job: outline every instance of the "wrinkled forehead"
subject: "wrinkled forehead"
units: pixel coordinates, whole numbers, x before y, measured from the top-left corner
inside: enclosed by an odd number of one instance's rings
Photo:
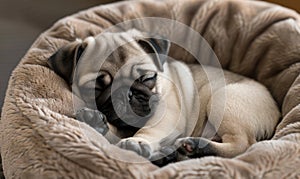
[[[108,70],[109,68],[109,73],[113,76],[117,75],[122,76],[131,76],[135,78],[138,78],[142,69],[145,70],[156,70],[156,68],[151,59],[138,44],[136,40],[142,37],[139,34],[130,32],[123,32],[119,33],[103,33],[95,37],[88,37],[84,42],[88,44],[82,55],[78,63],[75,74],[78,82],[82,84],[87,81],[93,79],[97,78],[99,70]]]
[[[108,57],[114,54],[118,53],[120,57],[125,57],[125,52],[131,49],[133,49],[131,53],[135,51],[142,51],[139,47],[135,42],[135,38],[132,34],[124,32],[118,33],[112,33],[106,32],[94,37],[89,37],[83,41],[85,42],[83,43],[87,43],[87,47],[81,57],[81,62],[87,64],[88,62],[91,66],[90,70],[92,70],[95,66],[99,65],[100,67],[108,58]]]

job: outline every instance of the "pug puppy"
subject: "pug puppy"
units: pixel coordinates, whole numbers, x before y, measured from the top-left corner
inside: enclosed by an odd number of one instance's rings
[[[73,93],[85,101],[88,107],[80,110],[76,114],[78,120],[86,122],[96,129],[99,132],[104,134],[108,131],[106,135],[111,142],[115,143],[122,148],[132,150],[146,157],[151,156],[152,151],[159,149],[159,142],[161,138],[167,137],[168,131],[173,130],[173,125],[169,125],[170,121],[164,120],[156,124],[158,120],[148,120],[151,119],[160,119],[159,113],[155,112],[156,108],[160,108],[159,98],[163,94],[161,85],[166,82],[157,75],[164,70],[163,65],[166,59],[170,44],[167,40],[160,38],[161,39],[148,38],[142,33],[134,29],[126,32],[114,33],[105,32],[96,37],[89,37],[83,40],[77,40],[61,48],[49,58],[48,62],[49,66],[69,84],[72,89]],[[165,118],[174,118],[172,113],[166,113]],[[158,126],[149,130],[154,123]],[[168,94],[171,98],[172,92]],[[175,103],[174,108],[179,105]],[[118,142],[116,138],[122,139]],[[169,88],[162,89],[168,91]]]
[[[119,147],[134,151],[147,158],[158,161],[158,166],[172,161],[211,155],[226,157],[233,157],[245,151],[249,146],[257,141],[270,138],[280,117],[276,104],[266,88],[262,85],[252,80],[236,74],[211,67],[205,67],[197,64],[189,65],[176,61],[167,58],[170,42],[162,38],[150,38],[140,31],[134,29],[124,32],[112,33],[106,32],[98,36],[76,41],[60,49],[48,59],[48,64],[56,73],[66,80],[72,88],[73,92],[87,103],[88,108],[81,110],[77,113],[77,119],[86,122],[103,134],[107,136],[109,140],[116,143]],[[177,154],[170,156],[175,151],[165,150],[165,146],[174,144],[180,155],[180,159]],[[89,104],[95,104],[96,110]],[[226,85],[221,85],[224,78]],[[116,140],[113,135],[122,139]],[[157,160],[160,156],[162,160]]]

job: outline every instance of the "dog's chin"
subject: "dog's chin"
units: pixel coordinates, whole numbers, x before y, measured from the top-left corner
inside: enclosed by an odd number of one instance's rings
[[[128,129],[139,129],[143,127],[146,123],[153,115],[156,110],[158,104],[158,100],[152,100],[149,102],[150,97],[146,97],[145,101],[141,101],[135,100],[135,101],[131,103],[127,102],[127,105],[124,105],[126,99],[117,99],[113,101],[112,101],[111,97],[105,101],[102,105],[97,105],[98,110],[102,112],[106,117],[109,123],[113,125],[117,128],[121,130]],[[157,98],[152,98],[155,99]]]
[[[122,130],[127,128],[134,129],[138,129],[142,128],[151,117],[153,114],[154,113],[150,111],[146,116],[145,113],[141,113],[145,115],[141,116],[140,116],[136,114],[130,115],[131,114],[126,114],[122,116],[118,116],[114,110],[111,111],[106,114],[108,121],[108,122],[115,126],[117,128],[122,129]]]
[[[123,131],[124,134],[126,134],[126,137],[134,136],[132,135],[135,134],[140,128],[141,127],[136,127],[128,124],[121,119],[119,118],[115,118],[117,119],[110,120],[109,123],[116,127],[119,131]]]

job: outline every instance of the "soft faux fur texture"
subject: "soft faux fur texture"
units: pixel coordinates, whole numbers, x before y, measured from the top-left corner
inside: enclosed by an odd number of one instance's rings
[[[300,15],[291,10],[267,3],[256,1],[224,0],[168,0],[164,1],[144,0],[142,1],[130,1],[101,6],[86,10],[60,20],[53,27],[41,34],[13,72],[11,76],[1,117],[1,136],[0,141],[4,172],[6,178],[181,178],[185,177],[216,178],[295,178],[300,177],[300,63]],[[141,17],[161,17],[176,20],[190,26],[204,37],[212,47],[218,57],[223,68],[256,79],[268,88],[279,105],[283,118],[278,125],[275,135],[271,140],[256,143],[243,154],[232,159],[228,159],[216,157],[208,157],[175,163],[159,168],[145,159],[130,151],[126,151],[108,143],[106,139],[86,124],[74,120],[73,100],[81,101],[72,97],[72,93],[65,81],[48,68],[46,61],[58,48],[76,39],[98,34],[106,28],[123,21]],[[174,46],[171,50],[171,56],[182,57],[183,52]],[[192,63],[191,59],[187,57],[181,60]]]

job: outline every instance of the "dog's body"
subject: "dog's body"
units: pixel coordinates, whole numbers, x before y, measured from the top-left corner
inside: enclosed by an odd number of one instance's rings
[[[186,132],[191,134],[192,137],[183,138],[176,141],[176,145],[181,153],[189,157],[198,157],[210,155],[215,155],[225,157],[233,157],[243,152],[252,144],[258,141],[269,138],[272,136],[280,116],[278,109],[274,100],[266,88],[262,85],[255,81],[233,73],[212,67],[196,65],[189,65],[193,78],[193,80],[196,84],[200,103],[200,109],[199,118],[194,123],[196,123],[195,127]],[[187,121],[194,118],[188,117]],[[193,124],[193,120],[188,123]],[[180,65],[186,66],[181,63]]]
[[[222,70],[211,67],[202,67],[198,65],[187,65],[180,62],[165,59],[157,53],[167,55],[169,46],[168,42],[164,40],[141,40],[142,33],[134,30],[129,32],[104,34],[105,37],[89,38],[83,42],[77,42],[62,49],[50,58],[49,65],[71,85],[75,93],[87,102],[95,102],[98,109],[105,114],[111,126],[109,131],[122,138],[117,145],[123,148],[135,151],[141,155],[150,158],[155,151],[159,151],[162,146],[175,142],[179,152],[188,157],[198,157],[208,155],[215,155],[227,157],[235,156],[245,151],[252,143],[272,136],[280,115],[274,101],[266,88],[254,81],[229,72],[224,72],[225,84],[221,85],[224,81]],[[116,51],[103,56],[107,52],[103,49],[112,47],[108,44],[122,46]],[[82,68],[74,69],[77,63],[85,64]],[[130,104],[130,110],[126,107],[125,102]],[[93,95],[91,95],[91,89],[94,89]],[[155,55],[151,57],[148,52]],[[80,89],[86,89],[85,93]],[[117,81],[114,85],[113,80]]]

